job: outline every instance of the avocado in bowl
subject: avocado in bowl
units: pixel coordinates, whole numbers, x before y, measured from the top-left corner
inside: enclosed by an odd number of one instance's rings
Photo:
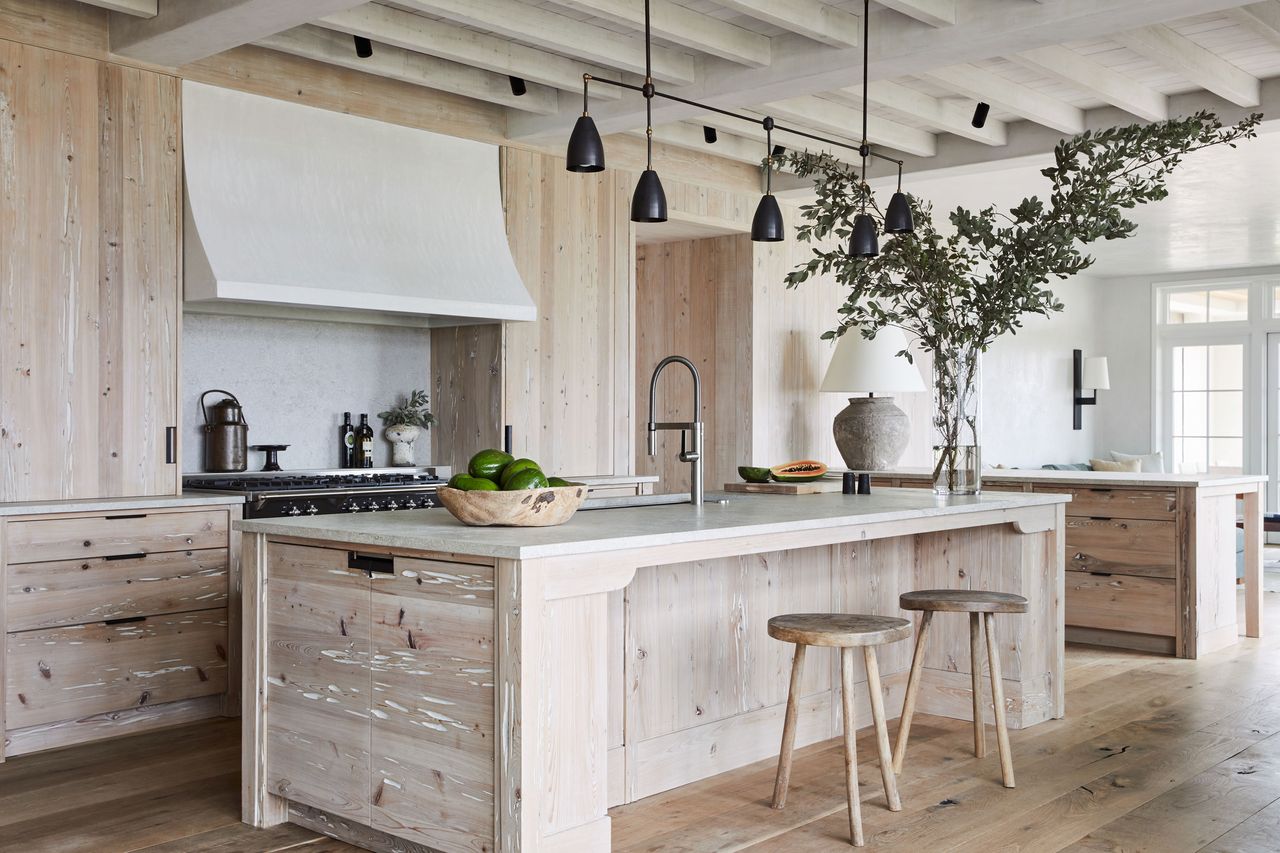
[[[771,474],[771,469],[767,467],[739,466],[737,469],[738,474],[745,482],[758,484],[770,482]]]

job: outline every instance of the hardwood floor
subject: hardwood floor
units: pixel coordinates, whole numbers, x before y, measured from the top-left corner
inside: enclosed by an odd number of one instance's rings
[[[971,728],[963,722],[919,714],[899,784],[904,811],[886,811],[869,727],[859,735],[864,822],[869,850],[1002,851],[1274,853],[1280,846],[1280,592],[1266,594],[1270,634],[1194,662],[1073,645],[1067,653],[1068,718],[1011,734],[1018,788],[1001,788],[997,756],[973,759]],[[276,853],[330,853],[357,849],[290,824],[260,832],[238,823],[238,723],[222,720],[17,758],[0,766],[0,850],[27,853]],[[612,810],[615,851],[836,851],[849,849],[840,741],[834,740],[796,751],[787,809],[777,813],[768,807],[775,765],[768,761]]]

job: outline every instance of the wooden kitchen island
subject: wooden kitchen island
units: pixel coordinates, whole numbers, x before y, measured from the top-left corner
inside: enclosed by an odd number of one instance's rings
[[[1063,496],[1001,493],[942,501],[918,489],[882,489],[869,496],[736,496],[730,502],[582,511],[561,528],[466,528],[442,510],[244,522],[244,713],[243,820],[260,828],[292,820],[375,850],[510,851],[604,851],[610,848],[609,808],[777,754],[792,649],[766,637],[766,619],[783,612],[834,611],[898,614],[898,594],[924,587],[981,588],[1022,594],[1031,601],[1029,614],[997,620],[1009,725],[1022,728],[1063,714]],[[934,623],[918,709],[968,720],[971,704],[967,624],[942,618]],[[835,656],[814,655],[804,679],[797,739],[804,744],[836,736],[840,729]],[[882,648],[879,658],[890,714],[900,707],[912,643]],[[866,690],[857,690],[859,722],[870,723]]]

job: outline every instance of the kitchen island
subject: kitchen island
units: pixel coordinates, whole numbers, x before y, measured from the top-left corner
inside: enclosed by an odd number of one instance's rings
[[[610,847],[609,808],[777,754],[792,648],[766,637],[766,619],[783,612],[835,611],[898,614],[897,595],[917,587],[981,588],[1025,595],[1031,612],[997,620],[1009,725],[1022,728],[1063,714],[1063,496],[1007,493],[941,500],[917,489],[881,489],[872,495],[734,496],[731,502],[585,511],[555,528],[466,528],[442,510],[244,522],[244,820],[258,827],[293,820],[376,850],[511,851],[604,851]],[[960,619],[935,622],[917,707],[924,712],[968,720],[971,706],[967,625]],[[804,744],[836,736],[840,727],[835,658],[816,655],[803,680],[797,740]],[[890,713],[901,703],[912,645],[905,641],[880,650],[880,664]],[[866,692],[858,690],[860,721],[869,721]]]

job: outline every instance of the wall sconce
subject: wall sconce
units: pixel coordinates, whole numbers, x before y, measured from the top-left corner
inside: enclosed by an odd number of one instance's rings
[[[1082,430],[1082,407],[1086,405],[1097,405],[1097,390],[1109,390],[1109,373],[1107,356],[1084,358],[1081,350],[1077,349],[1073,351],[1073,430]],[[1093,393],[1088,397],[1084,396],[1084,389],[1088,389]]]

